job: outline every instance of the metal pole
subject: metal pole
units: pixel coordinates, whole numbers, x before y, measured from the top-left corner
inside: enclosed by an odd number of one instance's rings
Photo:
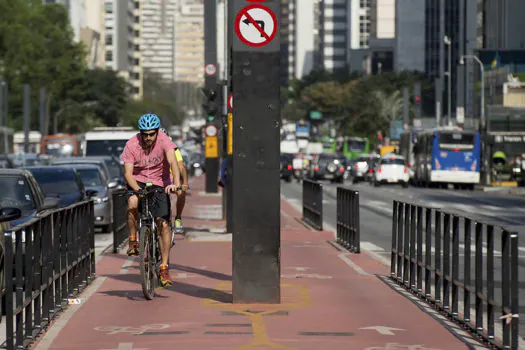
[[[452,64],[451,65],[452,57],[451,53],[452,49],[452,44],[451,39],[447,37],[448,55],[448,63],[447,67],[448,73],[448,94],[447,103],[448,107],[447,118],[447,125],[450,123],[451,119],[452,103],[451,99],[452,93],[451,78],[452,74],[451,70]]]
[[[3,96],[4,98],[4,86],[5,84],[2,78],[0,78],[0,127],[4,125],[3,119],[4,103]]]
[[[41,86],[40,91],[40,100],[39,113],[40,119],[39,117],[40,129],[41,135],[43,136],[47,135],[47,131],[45,128],[45,114],[46,102],[45,104],[46,96],[46,88]]]
[[[279,145],[280,135],[280,38],[279,33],[280,1],[272,1],[254,5],[244,0],[234,0],[236,35],[232,38],[233,52],[233,69],[232,74],[234,99],[233,148],[233,196],[232,291],[234,303],[254,303],[277,304],[281,302],[280,275],[281,271],[280,191],[279,161],[280,153]]]
[[[407,126],[409,122],[409,92],[408,87],[405,87],[403,90],[403,125],[404,123],[403,127],[404,129],[406,124]]]
[[[30,85],[26,84],[24,84],[24,104],[23,115],[24,137],[24,153],[28,153],[29,151],[29,139],[30,117]]]

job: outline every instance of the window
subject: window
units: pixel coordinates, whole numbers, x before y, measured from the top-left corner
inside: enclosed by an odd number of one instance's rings
[[[106,2],[105,5],[105,9],[106,13],[113,13],[113,11],[112,2]]]
[[[78,182],[74,172],[68,169],[66,170],[54,168],[48,169],[31,170],[33,175],[41,187],[46,196],[51,196],[55,194],[62,195],[71,194],[80,191]]]
[[[106,45],[110,45],[114,44],[112,42],[112,35],[106,35]]]
[[[112,51],[108,51],[107,53],[106,51],[106,61],[108,62],[112,62],[113,58],[113,53]]]

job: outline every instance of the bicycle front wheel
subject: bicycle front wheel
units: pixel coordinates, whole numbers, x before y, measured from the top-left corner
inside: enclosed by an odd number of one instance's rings
[[[154,238],[150,227],[141,227],[139,233],[140,261],[141,281],[143,293],[147,300],[152,300],[155,294],[156,282],[156,263]]]

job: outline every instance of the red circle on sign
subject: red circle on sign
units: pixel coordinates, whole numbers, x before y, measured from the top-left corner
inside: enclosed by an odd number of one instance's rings
[[[231,110],[233,110],[233,94],[230,94],[228,100],[228,105]]]
[[[270,43],[275,37],[279,29],[276,16],[271,9],[265,6],[257,4],[253,4],[242,9],[237,15],[234,24],[236,33],[239,39],[245,44],[251,47],[259,47],[264,46]],[[246,16],[250,21],[253,26],[262,33],[260,34],[266,36],[266,40],[260,43],[253,43],[244,38],[241,32],[241,18],[247,14],[247,12],[252,9],[260,9],[266,12],[271,16],[274,25],[273,32],[269,37],[264,31],[262,31],[258,24],[254,23],[253,18]]]

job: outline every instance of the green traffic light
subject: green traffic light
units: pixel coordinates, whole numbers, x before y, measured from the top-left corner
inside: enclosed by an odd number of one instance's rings
[[[208,117],[208,121],[213,121],[215,118],[215,116],[213,115],[209,115]]]

